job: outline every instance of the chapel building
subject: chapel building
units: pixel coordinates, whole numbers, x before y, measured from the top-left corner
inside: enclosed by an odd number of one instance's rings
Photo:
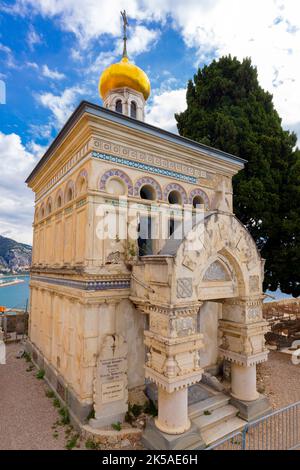
[[[123,59],[105,69],[98,84],[103,106],[83,101],[74,112],[28,178],[26,183],[35,193],[34,239],[30,286],[30,319],[28,348],[35,363],[44,370],[46,380],[68,407],[73,420],[83,426],[87,422],[96,429],[123,420],[130,402],[138,401],[147,387],[157,390],[158,414],[146,440],[147,446],[154,447],[152,434],[163,436],[157,445],[171,448],[173,444],[165,436],[183,436],[196,429],[188,399],[190,387],[200,383],[204,371],[217,374],[224,361],[230,368],[231,389],[227,399],[240,413],[240,419],[247,420],[265,413],[270,405],[256,390],[256,364],[268,360],[264,337],[268,327],[262,316],[264,263],[251,236],[233,213],[232,177],[244,168],[245,160],[145,123],[145,105],[151,91],[148,76],[128,59],[125,36]]]

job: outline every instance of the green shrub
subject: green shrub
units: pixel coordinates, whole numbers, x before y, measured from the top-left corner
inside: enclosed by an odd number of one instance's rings
[[[90,438],[86,440],[85,446],[86,448],[92,450],[99,450],[100,448],[100,447],[99,443],[97,443]]]
[[[67,442],[66,445],[66,449],[71,450],[78,445],[77,444],[77,443],[79,436],[78,434],[74,434]]]
[[[32,362],[31,355],[29,353],[25,352],[23,356],[27,363],[28,362]]]
[[[57,408],[61,408],[61,404],[58,398],[56,396],[53,400],[53,406]]]
[[[113,429],[117,431],[121,431],[122,427],[121,423],[119,422],[115,423],[113,423],[112,426]]]
[[[59,409],[59,413],[61,416],[61,424],[66,425],[70,423],[69,411],[68,410],[66,407],[62,407]]]
[[[51,390],[49,389],[48,388],[45,392],[46,397],[50,398],[54,398],[55,397],[55,393]]]
[[[43,369],[41,369],[37,372],[36,377],[37,379],[41,380],[43,379],[45,375],[45,370]]]

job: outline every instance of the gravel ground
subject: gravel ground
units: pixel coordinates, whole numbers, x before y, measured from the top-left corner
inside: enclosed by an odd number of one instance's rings
[[[300,401],[300,364],[296,365],[292,364],[290,357],[285,354],[275,351],[271,351],[267,362],[258,365],[258,390],[268,396],[274,409],[279,409],[293,403]]]
[[[7,348],[7,365],[0,365],[0,450],[62,450],[66,448],[66,444],[72,433],[67,435],[69,426],[54,426],[59,419],[58,409],[53,406],[53,399],[48,398],[45,393],[47,389],[45,382],[36,378],[36,369],[28,371],[30,364],[23,359],[16,359],[16,354],[23,347],[19,344],[9,344]],[[289,357],[281,353],[270,351],[269,361],[258,366],[258,390],[268,396],[274,409],[278,409],[295,402],[300,401],[300,365],[293,365]],[[80,442],[80,447],[85,448],[84,443]]]
[[[65,449],[66,443],[66,426],[58,426],[53,430],[53,425],[59,418],[58,411],[53,405],[53,399],[46,397],[45,393],[47,389],[44,381],[36,378],[36,368],[30,372],[25,370],[31,365],[23,359],[16,359],[16,354],[23,347],[19,344],[11,344],[7,346],[7,365],[0,365],[0,450],[60,450]],[[57,438],[52,435],[57,433]]]

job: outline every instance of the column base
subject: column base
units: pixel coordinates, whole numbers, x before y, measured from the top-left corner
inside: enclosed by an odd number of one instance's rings
[[[206,446],[200,435],[199,430],[195,425],[192,425],[190,429],[182,434],[178,435],[172,435],[164,433],[158,429],[153,419],[148,422],[142,437],[142,443],[146,449],[151,450],[200,450],[205,448]]]
[[[171,431],[170,428],[166,427],[165,427],[156,417],[155,421],[155,425],[162,433],[172,435],[177,435],[182,434],[188,431],[191,427],[191,423],[189,419],[187,419],[186,424],[185,426],[174,427],[173,426]]]
[[[232,396],[229,403],[236,407],[239,411],[239,417],[247,421],[252,421],[257,419],[268,414],[272,411],[272,408],[268,398],[266,396],[258,394],[258,398],[252,401],[248,401],[240,400]]]

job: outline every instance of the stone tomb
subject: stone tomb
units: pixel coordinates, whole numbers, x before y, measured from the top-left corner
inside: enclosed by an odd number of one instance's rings
[[[90,424],[96,428],[102,427],[118,421],[122,422],[127,411],[128,406],[127,361],[127,343],[121,335],[107,335],[104,339],[102,348],[99,355],[97,363],[96,374],[94,382],[94,395],[95,419],[90,420]]]

